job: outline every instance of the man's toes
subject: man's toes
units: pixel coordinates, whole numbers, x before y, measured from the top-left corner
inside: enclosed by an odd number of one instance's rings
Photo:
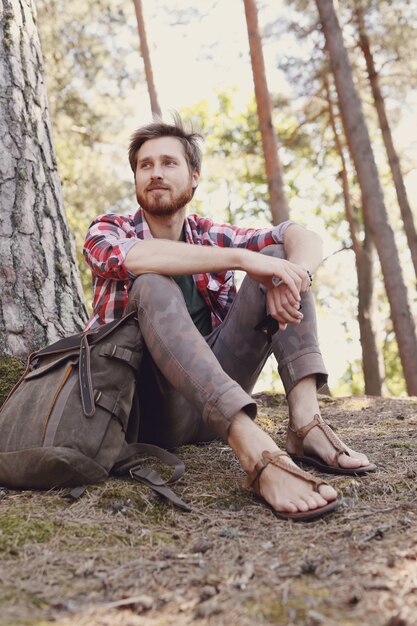
[[[290,500],[284,500],[286,501],[279,500],[271,505],[277,510],[289,513],[297,513],[299,510],[297,506],[294,501]]]
[[[337,497],[337,493],[335,489],[329,485],[328,484],[324,484],[319,486],[319,495],[327,502],[334,501]]]
[[[339,464],[343,467],[349,468],[353,468],[364,467],[370,464],[368,457],[364,454],[360,453],[354,451],[349,448],[347,448],[349,455],[343,454],[339,456]]]
[[[362,460],[356,456],[349,455],[345,454],[341,454],[338,458],[338,462],[340,466],[345,468],[354,469],[362,466]]]
[[[309,510],[309,506],[307,502],[303,498],[299,497],[295,497],[291,499],[290,503],[295,507],[295,511],[294,512],[300,511],[301,512],[305,512]]]
[[[305,512],[310,510],[314,510],[323,507],[329,502],[317,492],[295,499],[297,498],[293,498],[292,501],[296,506],[298,511]]]
[[[313,510],[322,507],[328,502],[319,494],[314,493],[314,494],[305,498],[309,510]]]
[[[363,454],[360,454],[359,457],[361,461],[361,466],[366,466],[370,464],[370,462],[367,456]]]

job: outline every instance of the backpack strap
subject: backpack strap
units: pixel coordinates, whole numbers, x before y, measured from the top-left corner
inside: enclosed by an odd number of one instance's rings
[[[137,351],[133,351],[127,348],[122,347],[117,345],[113,343],[107,343],[103,345],[100,351],[100,355],[121,360],[129,364],[133,369],[137,370],[141,361],[142,353]]]
[[[79,376],[80,388],[83,411],[86,417],[92,417],[95,412],[94,392],[92,383],[90,357],[90,346],[88,340],[87,335],[83,335],[81,339],[79,363]]]
[[[184,473],[185,469],[185,465],[178,457],[164,449],[154,445],[149,444],[135,443],[129,444],[125,443],[117,461],[112,470],[116,475],[122,475],[128,473],[133,479],[146,485],[181,509],[188,512],[193,509],[189,506],[170,489],[169,485],[177,481]],[[142,467],[143,460],[150,457],[154,457],[173,468],[173,472],[169,479],[165,480],[153,469],[149,467]]]
[[[132,315],[131,314],[121,320],[117,320],[113,323],[106,325],[106,328],[102,327],[96,332],[94,331],[88,332],[81,335],[79,358],[79,372],[80,388],[83,411],[86,417],[92,417],[95,412],[96,404],[94,391],[92,382],[90,358],[91,347],[108,334]],[[109,341],[100,348],[100,355],[121,360],[129,364],[135,371],[138,369],[142,356],[141,352],[122,347]]]
[[[122,392],[119,393],[116,399],[111,395],[109,395],[101,391],[94,390],[94,400],[95,406],[100,406],[105,409],[115,417],[116,417],[120,424],[122,428],[123,432],[126,432],[126,425],[130,414],[125,412],[122,407],[122,403],[119,402]]]

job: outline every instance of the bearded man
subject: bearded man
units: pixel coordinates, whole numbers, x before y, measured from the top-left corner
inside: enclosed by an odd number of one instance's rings
[[[376,469],[364,455],[349,449],[320,417],[317,390],[327,382],[327,374],[318,345],[314,305],[311,289],[312,276],[322,259],[321,240],[316,234],[288,220],[273,228],[255,229],[215,223],[207,217],[187,213],[187,207],[199,182],[201,167],[200,135],[186,130],[177,116],[172,124],[154,122],[137,130],[132,136],[129,153],[139,207],[133,215],[106,214],[95,219],[87,233],[84,254],[93,274],[94,302],[88,329],[121,317],[135,310],[146,348],[141,367],[138,388],[140,415],[139,441],[169,448],[221,438],[232,448],[248,476],[247,485],[270,506],[277,517],[298,520],[311,520],[333,511],[339,502],[334,488],[298,467],[297,463],[309,464],[329,473],[361,475]],[[271,351],[275,355],[288,402],[289,418],[285,453],[255,422],[257,406],[250,394]],[[243,270],[246,275],[237,293],[232,270]]]

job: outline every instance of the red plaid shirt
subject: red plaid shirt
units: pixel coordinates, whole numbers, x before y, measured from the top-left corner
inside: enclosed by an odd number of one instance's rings
[[[135,276],[128,271],[124,263],[127,253],[138,240],[152,239],[152,235],[145,218],[143,210],[139,209],[134,216],[128,215],[107,214],[97,217],[92,223],[87,233],[84,249],[84,256],[93,273],[93,313],[85,328],[91,328],[118,319],[125,314],[128,301],[128,293]],[[255,251],[259,251],[271,244],[282,243],[285,230],[293,222],[287,221],[273,228],[257,229],[243,229],[227,224],[215,224],[210,219],[192,214],[186,217],[185,222],[186,241],[190,244],[226,247],[240,247]],[[201,273],[193,276],[195,284],[211,312],[213,328],[222,322],[230,307],[236,293],[236,289],[233,270],[217,273]]]

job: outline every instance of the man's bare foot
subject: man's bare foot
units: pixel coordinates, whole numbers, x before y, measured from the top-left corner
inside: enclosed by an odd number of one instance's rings
[[[276,512],[291,513],[314,511],[324,507],[337,499],[337,493],[330,485],[322,484],[317,487],[310,479],[314,481],[314,477],[300,470],[284,452],[279,458],[281,467],[269,463],[259,476],[259,493]],[[245,412],[239,412],[235,417],[229,430],[228,442],[238,457],[243,469],[250,475],[254,473],[254,469],[261,460],[265,451],[273,455],[281,452],[271,437],[251,420]],[[294,468],[294,473],[287,471],[284,466]]]
[[[273,509],[279,512],[295,513],[316,510],[324,507],[337,498],[337,493],[334,488],[327,484],[322,484],[318,487],[318,491],[315,491],[312,483],[299,475],[293,474],[270,463],[262,473],[259,480],[260,493],[265,500],[270,504]],[[280,456],[281,462],[291,468],[299,469],[291,460],[288,456]]]
[[[358,473],[364,473],[375,470],[376,466],[370,463],[366,455],[355,451],[344,444],[327,425],[323,426],[316,424],[310,429],[306,428],[316,416],[320,416],[316,390],[316,376],[308,376],[300,381],[291,391],[288,395],[290,418],[286,446],[288,453],[294,457],[311,457],[316,458],[318,462],[309,463],[324,471],[330,471],[329,467],[336,467],[340,470],[333,473],[353,473],[358,469]],[[297,433],[301,428],[306,430]]]
[[[314,417],[317,424],[322,423],[321,427],[317,425],[313,427],[307,432],[303,431],[298,435],[294,434],[313,422],[311,412],[307,417],[291,416],[287,438],[286,449],[290,455],[295,456],[317,457],[322,461],[324,466],[337,466],[342,469],[355,470],[362,468],[376,469],[370,462],[365,454],[355,451],[342,442],[326,423],[320,422],[319,413],[317,412]],[[303,451],[300,455],[300,447]],[[343,450],[347,452],[340,452]]]

